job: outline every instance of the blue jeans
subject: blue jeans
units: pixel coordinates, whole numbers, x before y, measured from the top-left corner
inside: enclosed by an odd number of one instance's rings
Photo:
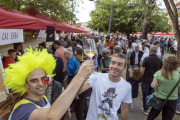
[[[164,54],[165,53],[161,54],[161,61],[163,58]]]
[[[143,93],[142,91],[143,95],[143,106],[144,110],[148,110],[149,108],[149,104],[148,106],[147,101],[146,97],[150,95],[154,92],[154,89],[150,87],[152,86],[148,85],[150,84],[142,83],[142,89]]]
[[[178,94],[177,105],[176,106],[176,110],[179,110],[180,98],[180,94]]]

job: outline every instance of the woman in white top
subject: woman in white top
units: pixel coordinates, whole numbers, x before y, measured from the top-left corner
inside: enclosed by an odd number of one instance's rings
[[[127,49],[127,54],[126,55],[129,62],[129,60],[130,56],[133,50],[132,41],[129,41]]]
[[[150,48],[146,47],[144,42],[142,42],[142,50],[144,54],[147,53],[149,53],[149,49]]]

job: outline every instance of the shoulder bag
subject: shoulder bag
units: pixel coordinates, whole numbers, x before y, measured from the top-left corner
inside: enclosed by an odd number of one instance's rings
[[[161,111],[163,107],[163,106],[167,101],[169,97],[170,97],[172,93],[178,85],[180,82],[180,78],[179,80],[176,84],[168,95],[164,103],[163,103],[158,99],[153,96],[149,101],[149,105],[155,109],[159,111]]]

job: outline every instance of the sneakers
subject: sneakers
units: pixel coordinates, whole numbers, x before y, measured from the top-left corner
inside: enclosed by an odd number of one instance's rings
[[[133,112],[133,108],[131,108],[131,112]]]
[[[147,115],[148,115],[149,111],[150,110],[146,110],[146,112],[143,108],[141,109],[144,114]]]
[[[176,110],[176,113],[179,114],[180,114],[180,110]]]

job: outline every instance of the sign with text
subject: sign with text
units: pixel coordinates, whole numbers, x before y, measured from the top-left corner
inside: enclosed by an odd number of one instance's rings
[[[47,30],[40,30],[39,33],[37,40],[42,40],[44,38],[46,31]]]
[[[23,38],[24,40],[23,35],[23,29],[0,29],[0,45],[10,44],[14,43],[23,42],[24,41]]]

